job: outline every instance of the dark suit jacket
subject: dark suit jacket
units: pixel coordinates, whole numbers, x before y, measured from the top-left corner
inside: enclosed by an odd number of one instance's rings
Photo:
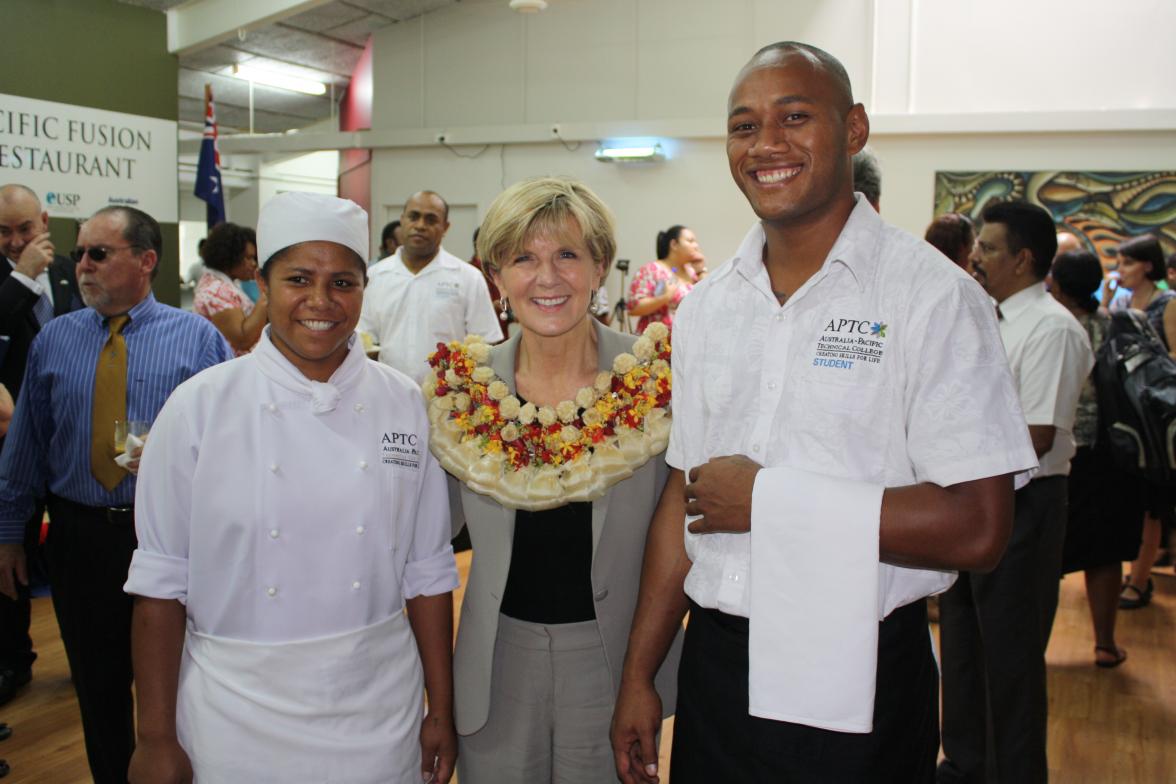
[[[11,276],[12,267],[8,260],[0,256],[0,382],[6,386],[14,398],[18,397],[30,346],[40,329],[33,311],[38,298],[25,284]],[[74,261],[56,254],[48,269],[51,286],[55,317],[84,307],[76,280]]]

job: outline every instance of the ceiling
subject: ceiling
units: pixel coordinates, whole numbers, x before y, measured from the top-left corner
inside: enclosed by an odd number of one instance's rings
[[[461,0],[336,0],[254,29],[222,43],[179,57],[179,118],[182,125],[202,125],[204,84],[211,84],[221,133],[249,132],[249,83],[221,73],[233,64],[250,63],[259,68],[302,76],[333,86],[336,105],[343,94],[371,32],[416,17]],[[257,133],[280,132],[312,125],[334,115],[330,89],[322,97],[254,84],[253,91],[253,130]],[[119,0],[120,2],[164,12],[191,0]]]

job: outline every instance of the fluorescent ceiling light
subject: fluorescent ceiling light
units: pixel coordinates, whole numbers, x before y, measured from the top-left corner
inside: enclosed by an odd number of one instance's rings
[[[512,0],[509,4],[511,9],[521,13],[537,13],[547,8],[547,4],[546,0]]]
[[[640,144],[618,143],[604,143],[596,150],[595,157],[599,160],[609,162],[621,162],[660,161],[665,159],[665,153],[660,143]]]
[[[257,68],[244,64],[238,64],[231,67],[230,75],[240,79],[268,86],[317,96],[325,94],[327,90],[326,85],[321,82]]]

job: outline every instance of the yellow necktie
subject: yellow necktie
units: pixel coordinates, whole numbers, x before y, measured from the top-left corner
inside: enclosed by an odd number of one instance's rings
[[[126,344],[121,332],[129,320],[128,314],[109,318],[110,337],[100,353],[96,369],[92,413],[91,473],[108,491],[112,491],[128,473],[113,461],[116,456],[114,436],[114,420],[127,420],[126,395],[127,363]]]

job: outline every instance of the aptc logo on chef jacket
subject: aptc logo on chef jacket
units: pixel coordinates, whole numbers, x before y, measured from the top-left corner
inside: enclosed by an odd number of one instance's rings
[[[423,446],[420,436],[414,433],[392,432],[384,432],[381,439],[381,457],[384,465],[394,465],[419,470],[422,455],[421,450]]]
[[[869,319],[829,318],[818,339],[812,366],[851,371],[857,364],[880,364],[884,352],[888,325],[882,322]]]

